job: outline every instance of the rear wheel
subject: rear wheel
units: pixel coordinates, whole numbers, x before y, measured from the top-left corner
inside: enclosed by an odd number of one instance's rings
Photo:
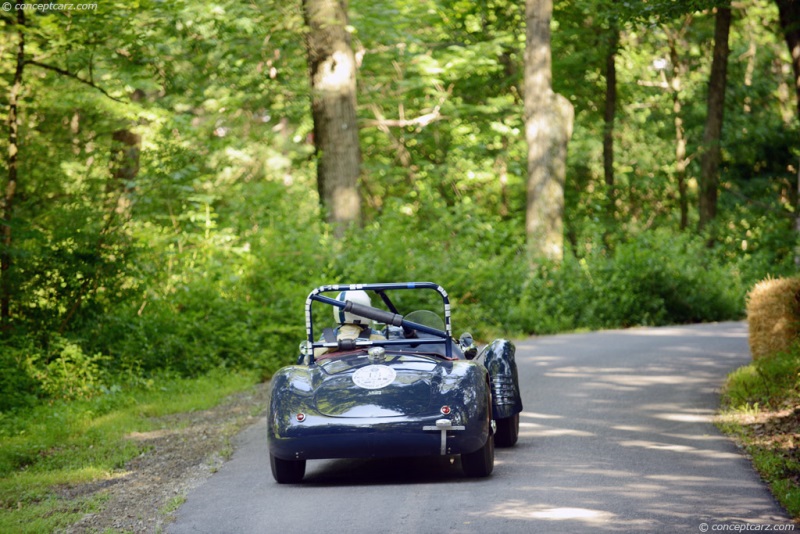
[[[276,481],[281,484],[288,484],[299,483],[305,475],[306,460],[284,460],[276,457],[270,454],[270,463],[273,476]]]
[[[517,443],[519,431],[519,412],[511,417],[496,420],[496,432],[495,437],[497,447],[510,447]]]
[[[485,444],[479,449],[472,453],[466,453],[461,455],[462,469],[467,476],[474,477],[485,477],[492,473],[494,462],[494,436],[490,433]]]

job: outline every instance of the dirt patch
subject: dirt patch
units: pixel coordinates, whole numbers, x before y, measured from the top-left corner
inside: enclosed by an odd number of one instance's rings
[[[726,425],[736,443],[753,461],[754,465],[777,499],[792,516],[796,522],[800,522],[800,501],[795,496],[800,488],[800,406],[788,400],[780,408],[762,409],[754,413],[730,413],[719,416],[724,428]]]
[[[790,406],[775,410],[765,410],[755,414],[738,414],[734,417],[743,427],[746,434],[752,443],[774,449],[782,449],[795,452],[796,444],[800,444],[800,407]]]
[[[215,408],[203,411],[171,415],[158,420],[161,431],[131,434],[127,438],[143,445],[145,452],[127,463],[122,470],[105,480],[61,489],[58,494],[63,498],[68,499],[97,495],[104,500],[102,511],[84,516],[81,520],[64,531],[68,533],[91,533],[108,531],[142,533],[163,532],[172,518],[172,514],[183,501],[188,492],[210,477],[232,453],[230,438],[247,426],[256,422],[266,406],[268,394],[268,384],[262,384],[246,392],[232,396]]]

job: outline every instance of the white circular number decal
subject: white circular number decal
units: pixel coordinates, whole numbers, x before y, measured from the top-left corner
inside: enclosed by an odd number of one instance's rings
[[[386,387],[393,382],[396,376],[396,371],[391,367],[384,365],[370,365],[360,369],[353,374],[353,382],[358,386],[367,389],[378,389]]]

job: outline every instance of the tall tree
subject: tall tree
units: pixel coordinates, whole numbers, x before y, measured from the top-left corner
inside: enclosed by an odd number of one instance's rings
[[[360,170],[360,154],[359,135],[356,116],[356,64],[348,29],[347,6],[346,0],[303,0],[305,22],[308,27],[306,37],[314,127],[314,139],[317,157],[317,178],[321,204],[327,219],[334,227],[335,235],[341,236],[349,224],[359,223],[361,218],[361,203],[358,182]]]
[[[800,119],[800,1],[796,0],[776,0],[779,11],[779,18],[782,31],[789,50],[792,62],[798,119]],[[795,229],[798,236],[797,238],[800,242],[800,170],[798,170],[797,186],[798,198],[795,210]],[[800,244],[795,254],[795,264],[800,268]]]
[[[716,217],[719,176],[719,168],[721,160],[721,150],[720,143],[723,120],[727,78],[727,71],[729,51],[729,37],[732,15],[730,5],[718,6],[715,19],[714,48],[710,78],[708,88],[706,123],[703,138],[703,149],[701,157],[701,166],[699,204],[699,229],[702,230]]]
[[[563,259],[563,236],[564,186],[566,171],[567,144],[571,136],[574,113],[573,107],[567,99],[552,90],[551,22],[553,6],[552,0],[526,0],[526,35],[524,89],[524,111],[526,138],[528,147],[527,162],[528,177],[527,188],[526,228],[527,249],[531,259],[542,258],[557,260]]]
[[[18,110],[23,84],[23,75],[25,63],[25,11],[21,9],[17,11],[16,21],[18,38],[15,71],[8,98],[9,105],[8,118],[8,158],[7,162],[8,176],[3,202],[2,223],[2,252],[0,252],[0,325],[4,329],[10,328],[12,283],[10,279],[12,258],[12,224],[14,201],[17,188],[19,142],[18,135],[19,129]]]
[[[797,0],[776,0],[779,11],[779,19],[786,43],[790,52],[794,76],[794,85],[795,89],[798,118],[800,118],[800,2]]]
[[[687,154],[687,138],[684,126],[682,91],[683,78],[689,68],[682,60],[678,52],[679,44],[682,49],[688,48],[684,37],[692,20],[692,16],[687,16],[677,30],[671,31],[665,26],[665,30],[669,47],[669,53],[671,68],[671,73],[668,80],[665,79],[665,84],[672,97],[673,108],[673,121],[675,129],[675,176],[678,188],[680,216],[679,228],[684,231],[688,226],[688,216],[689,206],[687,180],[687,170],[689,166],[690,159]],[[663,69],[661,74],[667,78]]]
[[[617,104],[617,83],[616,58],[619,45],[619,29],[617,24],[614,20],[608,30],[608,45],[605,58],[606,88],[604,107],[603,156],[604,177],[607,191],[607,204],[606,209],[609,224],[613,224],[615,213],[615,185],[614,162],[614,126]]]

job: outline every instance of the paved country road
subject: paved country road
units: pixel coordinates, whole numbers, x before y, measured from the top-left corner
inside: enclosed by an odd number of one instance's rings
[[[524,402],[518,446],[512,449],[498,449],[494,473],[487,479],[465,479],[457,462],[440,459],[352,460],[310,461],[302,485],[278,485],[271,479],[263,420],[240,434],[233,458],[205,483],[191,493],[167,531],[172,534],[205,533],[397,533],[718,532],[745,528],[776,531],[793,527],[743,455],[711,422],[718,404],[718,392],[727,373],[749,361],[746,323],[718,324],[624,330],[533,338],[517,342],[517,357]]]

